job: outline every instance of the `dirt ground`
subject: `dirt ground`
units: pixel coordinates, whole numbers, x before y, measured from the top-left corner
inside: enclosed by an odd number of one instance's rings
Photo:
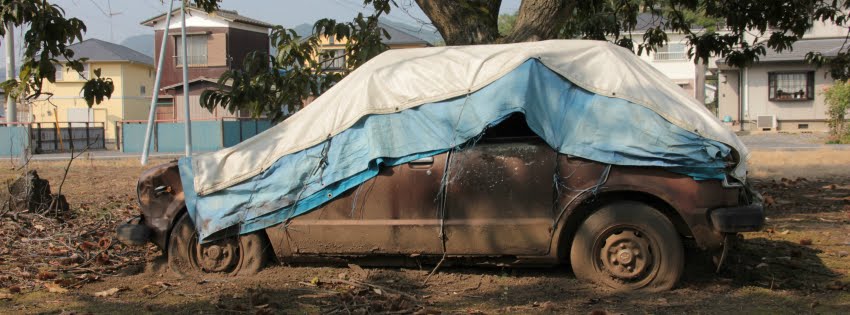
[[[431,269],[373,268],[325,264],[270,267],[253,276],[239,278],[219,275],[193,275],[179,277],[163,269],[160,254],[155,248],[130,248],[114,242],[112,233],[115,225],[136,213],[134,184],[142,168],[136,160],[106,161],[76,160],[63,187],[73,212],[58,218],[0,216],[0,301],[0,313],[227,313],[232,314],[377,313],[396,314],[417,312],[421,314],[561,313],[624,314],[655,313],[755,313],[759,314],[794,313],[850,314],[850,174],[842,174],[841,160],[830,166],[839,173],[813,168],[806,161],[794,162],[792,155],[781,157],[760,153],[755,158],[762,166],[753,167],[754,181],[768,203],[768,224],[763,232],[745,234],[732,251],[726,267],[716,275],[706,256],[690,251],[685,278],[676,290],[654,294],[618,294],[578,281],[566,266],[533,269],[445,267],[423,284]],[[29,165],[56,188],[64,172],[64,162],[34,162]],[[0,180],[12,178],[21,171],[5,161],[0,169]]]

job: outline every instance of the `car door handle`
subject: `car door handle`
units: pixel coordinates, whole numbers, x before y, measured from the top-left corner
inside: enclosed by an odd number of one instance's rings
[[[409,164],[414,165],[420,165],[433,164],[434,162],[434,158],[431,156],[427,157],[425,157],[411,161],[410,160]]]

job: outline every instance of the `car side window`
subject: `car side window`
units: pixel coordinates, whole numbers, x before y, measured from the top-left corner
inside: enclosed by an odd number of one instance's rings
[[[526,139],[541,138],[530,129],[526,121],[524,114],[520,113],[515,113],[510,116],[498,124],[490,127],[485,130],[481,140],[484,141],[501,141],[513,139]]]

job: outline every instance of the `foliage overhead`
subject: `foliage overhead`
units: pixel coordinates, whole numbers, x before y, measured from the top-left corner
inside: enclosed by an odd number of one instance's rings
[[[511,33],[516,23],[516,14],[500,14],[498,17],[498,31],[501,36],[505,36]]]
[[[75,42],[83,40],[83,34],[86,30],[85,24],[77,18],[66,18],[64,10],[60,7],[45,0],[40,1],[24,0],[1,0],[0,5],[0,16],[4,25],[11,25],[15,27],[23,27],[27,29],[24,35],[21,39],[24,49],[18,78],[8,78],[0,86],[12,96],[28,99],[37,98],[43,93],[42,88],[44,80],[55,82],[55,65],[62,65],[80,73],[84,70],[85,58],[76,59],[72,50],[67,47]],[[102,78],[98,75],[87,82],[84,86],[82,91],[89,106],[102,102],[104,98],[109,98],[114,88],[111,80]],[[5,28],[0,27],[0,35],[5,36]]]
[[[352,70],[387,47],[380,46],[380,28],[376,26],[378,16],[388,13],[392,7],[416,5],[424,12],[448,45],[459,45],[518,42],[565,38],[574,38],[610,41],[640,54],[650,53],[667,44],[671,34],[681,34],[688,48],[688,54],[695,63],[707,63],[714,58],[719,58],[731,67],[744,67],[756,62],[770,50],[781,52],[789,50],[817,22],[832,23],[844,28],[849,26],[850,0],[783,0],[769,1],[733,0],[523,0],[516,14],[500,15],[501,0],[410,0],[400,3],[394,0],[363,0],[364,6],[374,6],[375,14],[367,17],[360,15],[352,23],[337,23],[332,20],[322,20],[316,23],[315,30],[322,35],[353,39],[346,46],[348,70]],[[813,51],[807,55],[807,60],[818,65],[829,65],[834,79],[850,79],[850,55],[843,46],[837,56],[824,56]],[[229,108],[241,108],[243,103],[228,103]],[[271,66],[285,68],[294,66],[278,63]],[[217,4],[221,0],[195,0]],[[236,91],[244,88],[233,85],[232,90]],[[240,82],[255,82],[246,78]],[[275,87],[281,91],[287,88]]]
[[[280,121],[301,108],[305,100],[320,95],[348,73],[388,48],[382,41],[382,37],[389,38],[389,34],[379,26],[379,17],[389,12],[390,8],[389,2],[374,3],[374,14],[367,16],[360,14],[349,22],[340,22],[330,19],[323,19],[315,22],[313,36],[302,37],[293,30],[276,25],[271,32],[271,44],[277,48],[277,55],[271,56],[266,52],[257,51],[249,54],[241,68],[226,71],[219,79],[217,89],[204,91],[201,96],[201,105],[211,110],[216,107],[222,107],[233,113],[238,110],[248,110],[254,117],[265,115],[274,121]],[[333,38],[339,43],[345,42],[345,56],[336,56],[320,50],[321,38]],[[330,62],[342,57],[346,64],[342,69],[329,68]]]

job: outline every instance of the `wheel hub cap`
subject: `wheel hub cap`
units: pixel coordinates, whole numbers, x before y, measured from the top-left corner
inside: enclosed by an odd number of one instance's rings
[[[197,249],[199,254],[199,264],[202,269],[208,272],[221,272],[226,271],[236,264],[239,256],[235,254],[238,248],[238,244],[233,240],[226,239],[214,242],[210,244],[197,245]]]
[[[604,245],[601,249],[601,258],[604,269],[613,277],[623,280],[633,280],[639,278],[652,267],[652,258],[649,254],[650,248],[648,240],[642,236],[640,232],[630,229],[624,229],[609,235],[605,240]]]

